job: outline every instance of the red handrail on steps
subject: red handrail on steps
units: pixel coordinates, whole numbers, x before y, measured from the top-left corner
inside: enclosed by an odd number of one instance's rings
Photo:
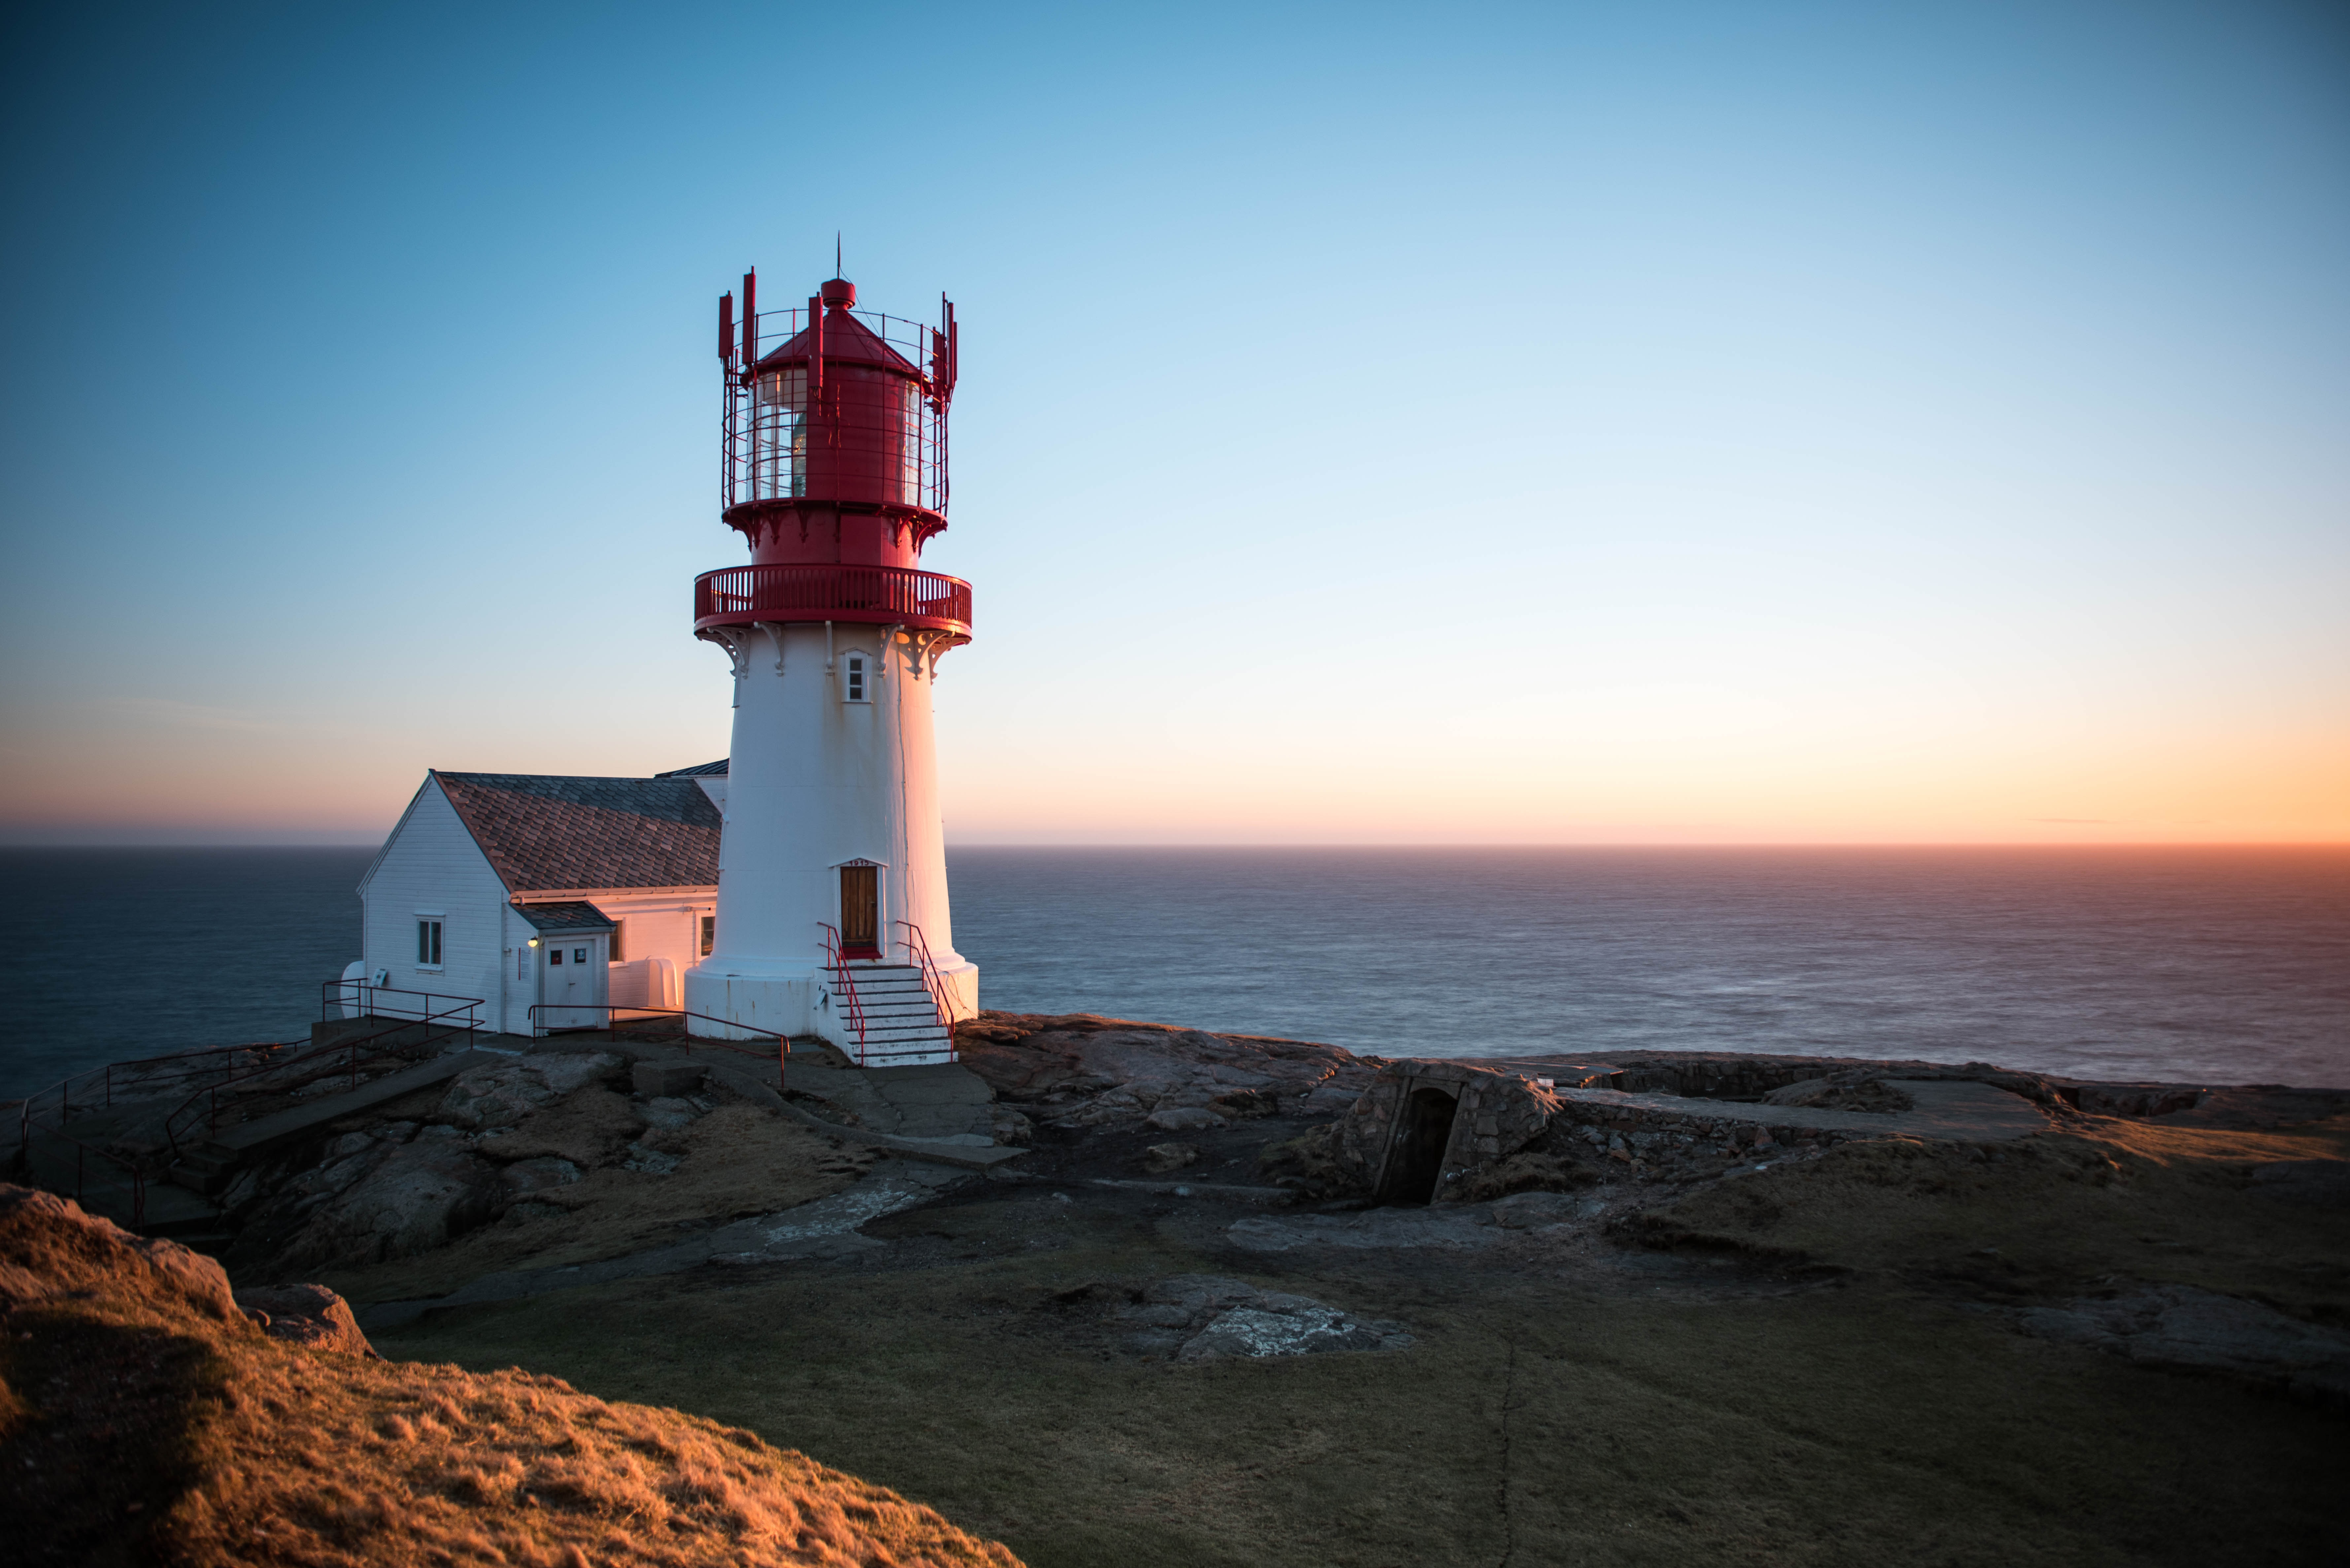
[[[900,941],[921,971],[925,987],[931,998],[938,1021],[947,1034],[950,1058],[955,1057],[953,1029],[956,1022],[951,996],[930,952],[924,933],[917,924],[903,919],[894,923],[909,934]]]
[[[827,952],[827,969],[836,975],[837,991],[844,1000],[848,1023],[855,1032],[858,1044],[858,1065],[866,1065],[867,1028],[862,1007],[857,992],[853,976],[842,956],[839,932],[831,923],[818,922],[825,935]]]

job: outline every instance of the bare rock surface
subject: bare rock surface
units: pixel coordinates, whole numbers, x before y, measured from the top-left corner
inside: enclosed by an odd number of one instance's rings
[[[463,1072],[452,1081],[440,1105],[438,1120],[471,1130],[510,1125],[528,1113],[561,1098],[588,1084],[615,1074],[627,1065],[626,1058],[610,1053],[538,1054]]]
[[[243,1230],[230,1253],[243,1280],[325,1279],[369,1301],[375,1288],[364,1271],[429,1264],[434,1284],[450,1272],[500,1272],[527,1260],[552,1268],[647,1249],[683,1230],[708,1229],[826,1194],[860,1175],[871,1157],[838,1147],[769,1106],[741,1102],[722,1084],[693,1094],[629,1094],[626,1057],[608,1051],[569,1051],[500,1059],[467,1070],[420,1103],[400,1101],[397,1119],[356,1118],[336,1123],[329,1137],[266,1170],[247,1171],[237,1192]],[[652,1086],[676,1088],[674,1073]]]
[[[2296,1320],[2262,1303],[2184,1285],[2148,1285],[2108,1298],[2077,1300],[2066,1305],[2019,1309],[2013,1317],[2024,1330],[2045,1338],[2093,1345],[2147,1366],[2173,1371],[2228,1374],[2273,1384],[2331,1404],[2350,1404],[2350,1334]]]
[[[1149,1125],[1163,1131],[1194,1131],[1238,1120],[1274,1115],[1326,1115],[1352,1105],[1382,1063],[1328,1044],[1252,1036],[1229,1036],[1089,1014],[1044,1015],[984,1012],[957,1030],[963,1064],[990,1085],[999,1098],[1035,1120],[1065,1130]]]
[[[235,1292],[234,1301],[272,1339],[335,1353],[371,1355],[375,1354],[348,1305],[339,1294],[323,1286],[311,1283],[253,1288]]]
[[[450,1127],[426,1127],[409,1144],[372,1144],[296,1177],[273,1199],[275,1207],[298,1224],[278,1250],[278,1269],[293,1272],[321,1264],[367,1263],[410,1257],[443,1246],[497,1214],[505,1197],[495,1168],[474,1157],[465,1137]]]
[[[1126,1346],[1136,1353],[1192,1363],[1232,1357],[1264,1357],[1347,1351],[1402,1350],[1416,1343],[1401,1324],[1359,1316],[1302,1295],[1266,1291],[1234,1279],[1189,1273],[1156,1281],[1118,1314],[1132,1329]]]

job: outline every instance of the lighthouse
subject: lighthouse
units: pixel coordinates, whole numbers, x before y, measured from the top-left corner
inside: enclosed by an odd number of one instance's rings
[[[977,970],[953,950],[933,736],[933,692],[942,655],[971,639],[970,584],[920,568],[922,547],[947,526],[947,421],[959,356],[953,306],[943,299],[934,327],[858,308],[856,286],[836,276],[803,306],[761,312],[754,272],[719,303],[718,348],[723,371],[721,514],[747,544],[751,563],[704,573],[695,582],[694,632],[732,660],[733,707],[712,950],[684,976],[684,1002],[698,1032],[822,1035],[865,1066],[918,1065],[953,1061],[952,1022],[977,1012]]]

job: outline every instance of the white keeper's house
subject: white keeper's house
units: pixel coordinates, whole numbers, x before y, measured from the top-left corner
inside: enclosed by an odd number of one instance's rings
[[[402,992],[482,1000],[484,1024],[507,1033],[599,1023],[606,1005],[676,1009],[681,1005],[682,976],[713,947],[726,762],[643,778],[430,772],[362,879],[363,954],[344,977]]]

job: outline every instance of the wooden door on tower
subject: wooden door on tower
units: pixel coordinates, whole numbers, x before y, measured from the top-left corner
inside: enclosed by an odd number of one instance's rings
[[[870,863],[844,864],[839,869],[842,949],[845,957],[875,958],[879,957],[878,866]]]

